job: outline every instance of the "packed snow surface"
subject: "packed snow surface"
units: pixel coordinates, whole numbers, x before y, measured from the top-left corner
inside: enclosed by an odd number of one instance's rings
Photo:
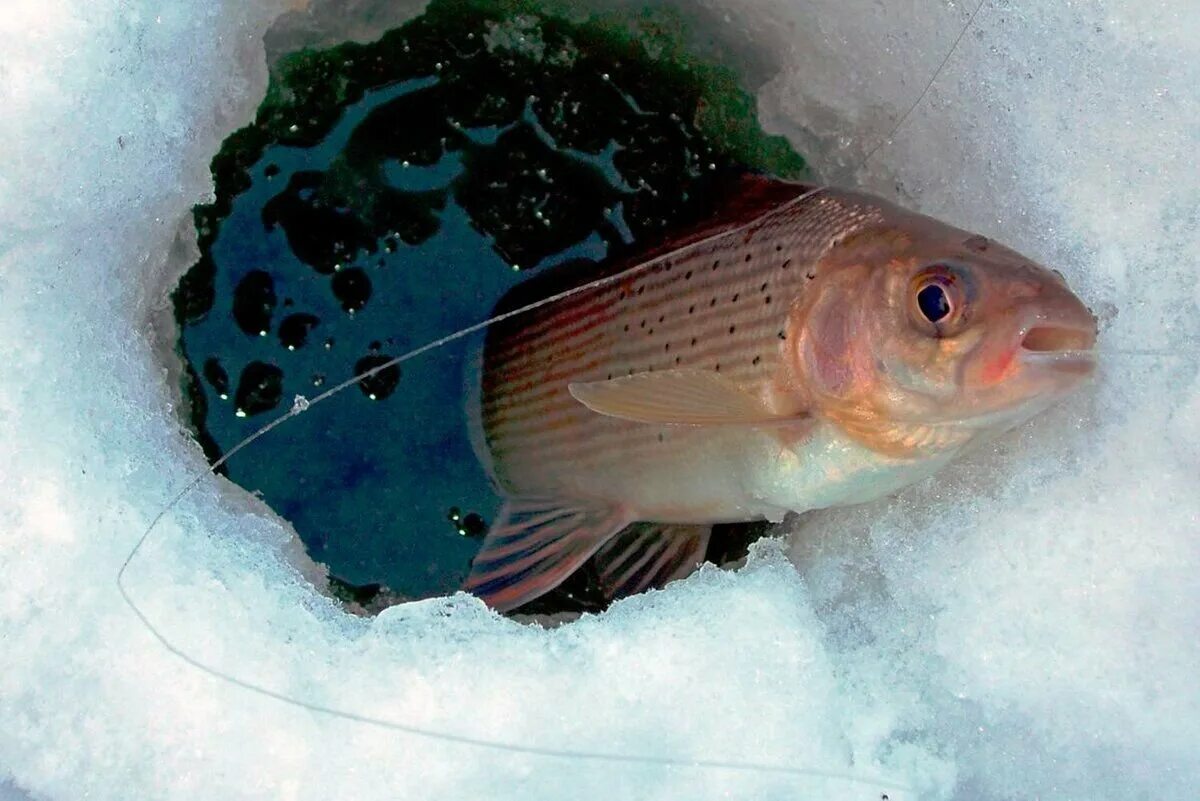
[[[165,294],[193,252],[187,211],[212,191],[206,165],[224,136],[248,120],[265,89],[264,33],[286,3],[9,0],[0,16],[0,601],[0,799],[316,799],[341,798],[634,799],[1192,799],[1200,779],[1200,395],[1195,358],[1200,324],[1200,171],[1200,6],[1192,0],[1122,1],[987,0],[925,97],[893,138],[887,132],[922,93],[975,4],[772,0],[695,7],[696,23],[745,56],[768,126],[791,136],[827,178],[856,183],[1012,244],[1060,270],[1104,320],[1104,348],[1169,351],[1169,356],[1109,355],[1094,387],[948,472],[882,503],[802,519],[786,545],[760,547],[739,573],[706,570],[663,591],[621,602],[605,614],[549,630],[500,618],[466,595],[396,607],[371,620],[348,615],[317,592],[289,526],[240,488],[209,476],[167,514],[127,573],[129,593],[177,647],[219,671],[325,708],[527,749],[516,752],[404,733],[285,704],[201,672],[164,648],[121,600],[113,577],[152,518],[206,463],[178,422]],[[537,754],[528,748],[628,755],[645,761],[623,762]],[[685,763],[735,761],[742,769]]]

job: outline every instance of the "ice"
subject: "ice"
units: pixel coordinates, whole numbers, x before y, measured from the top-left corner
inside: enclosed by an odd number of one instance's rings
[[[249,119],[264,89],[263,32],[290,4],[9,1],[0,20],[0,365],[0,798],[718,798],[1190,799],[1200,784],[1200,405],[1195,359],[1199,330],[1200,177],[1193,164],[1200,133],[1200,7],[1190,0],[1143,3],[986,3],[923,101],[894,137],[888,131],[918,96],[974,6],[894,2],[863,9],[831,0],[704,6],[695,13],[703,31],[745,52],[769,124],[793,136],[827,176],[849,180],[862,156],[884,142],[858,178],[876,190],[1004,240],[1057,267],[1106,320],[1105,348],[1175,350],[1189,358],[1109,356],[1096,387],[943,475],[879,504],[804,519],[789,545],[796,568],[769,544],[738,574],[707,570],[687,581],[549,631],[497,618],[466,596],[395,607],[374,620],[348,616],[313,589],[320,573],[303,558],[286,523],[227,481],[208,477],[168,515],[128,571],[127,589],[178,648],[215,669],[310,703],[411,726],[527,748],[632,755],[644,763],[553,756],[436,740],[287,705],[200,672],[164,648],[122,602],[113,577],[151,519],[205,462],[176,421],[165,292],[191,255],[186,211],[210,192],[206,164],[223,136]],[[792,768],[792,773],[684,764],[704,760]]]

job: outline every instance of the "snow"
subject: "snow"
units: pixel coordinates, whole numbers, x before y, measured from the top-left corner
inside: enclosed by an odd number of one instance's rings
[[[570,798],[1105,799],[1192,799],[1200,782],[1200,531],[1200,389],[1195,360],[1200,322],[1200,178],[1192,160],[1200,135],[1200,7],[1190,0],[1115,3],[987,2],[924,100],[893,137],[887,133],[925,86],[974,6],[892,3],[865,12],[834,0],[704,6],[699,17],[761,72],[760,108],[771,127],[793,136],[829,178],[851,180],[863,155],[884,142],[857,179],[923,210],[1007,241],[1057,268],[1107,321],[1101,340],[1108,349],[1167,349],[1184,357],[1109,356],[1096,386],[943,475],[881,503],[801,520],[787,550],[766,544],[738,574],[712,571],[552,631],[497,618],[465,595],[396,607],[372,620],[349,616],[318,594],[288,525],[237,487],[209,477],[167,514],[126,575],[129,592],[176,646],[212,668],[308,703],[420,728],[528,748],[634,755],[634,763],[517,752],[425,737],[281,703],[196,670],[164,648],[123,603],[113,577],[153,517],[206,463],[177,423],[164,294],[191,254],[187,210],[211,191],[206,164],[223,136],[248,120],[264,89],[263,33],[287,3],[9,0],[0,25],[0,366],[0,798]],[[743,762],[741,769],[687,764],[696,761]]]

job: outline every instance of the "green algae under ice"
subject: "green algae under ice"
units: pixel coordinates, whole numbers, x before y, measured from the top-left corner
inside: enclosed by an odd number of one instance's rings
[[[501,295],[523,278],[555,263],[589,264],[651,243],[666,230],[704,217],[722,176],[745,166],[785,177],[803,177],[806,165],[780,138],[765,136],[755,121],[753,102],[732,71],[688,53],[678,19],[667,14],[575,19],[525,3],[434,2],[424,15],[372,42],[290,54],[276,64],[256,122],[230,136],[212,163],[217,200],[194,211],[201,256],[174,293],[192,426],[211,461],[287,408],[295,395],[310,396],[423,343],[485,318]],[[369,603],[380,583],[405,599],[457,590],[498,502],[470,446],[464,409],[478,341],[465,340],[403,365],[386,369],[286,424],[226,465],[228,475],[293,523],[313,558],[327,565],[349,598]],[[586,581],[582,578],[542,603],[546,609],[588,607]],[[713,548],[738,547],[736,531]]]

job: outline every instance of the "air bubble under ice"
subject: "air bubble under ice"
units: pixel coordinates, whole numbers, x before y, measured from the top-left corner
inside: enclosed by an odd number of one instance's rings
[[[392,608],[373,620],[348,616],[313,588],[321,573],[304,558],[287,523],[241,489],[211,476],[168,514],[127,575],[130,591],[180,648],[218,669],[314,704],[484,740],[541,748],[806,768],[812,775],[554,758],[415,737],[282,704],[198,672],[161,647],[122,602],[112,579],[142,530],[206,461],[178,424],[167,290],[194,253],[186,212],[212,192],[206,165],[225,135],[248,121],[265,88],[263,33],[287,3],[14,0],[0,16],[0,470],[0,793],[41,798],[625,798],[1188,799],[1200,784],[1200,406],[1195,357],[1200,326],[1200,176],[1193,165],[1200,132],[1200,10],[1193,1],[1052,3],[988,0],[919,107],[858,175],[853,168],[921,92],[973,8],[958,3],[706,2],[694,18],[744,55],[766,121],[812,155],[818,169],[1008,242],[1059,269],[1105,320],[1103,346],[1175,351],[1183,357],[1108,357],[1096,386],[942,475],[878,504],[803,518],[786,547],[764,546],[739,573],[711,571],[552,631],[500,619],[465,595]]]

